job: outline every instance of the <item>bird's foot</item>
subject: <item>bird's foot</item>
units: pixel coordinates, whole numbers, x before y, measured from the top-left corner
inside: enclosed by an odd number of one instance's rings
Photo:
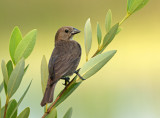
[[[85,80],[87,80],[83,78],[79,73],[79,72],[81,68],[80,68],[73,73],[77,74],[80,78],[80,79]]]
[[[45,113],[49,114],[49,113],[48,109]]]
[[[61,79],[65,80],[65,83],[63,85],[67,86],[69,82],[70,78],[68,77],[62,77]]]

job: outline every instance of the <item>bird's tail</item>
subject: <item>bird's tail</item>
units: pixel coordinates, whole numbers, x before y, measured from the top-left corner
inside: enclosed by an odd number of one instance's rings
[[[43,98],[41,102],[41,106],[45,106],[47,103],[51,103],[53,100],[54,91],[56,83],[52,84],[54,85],[49,84],[53,81],[50,79],[48,79],[47,87],[46,88]]]

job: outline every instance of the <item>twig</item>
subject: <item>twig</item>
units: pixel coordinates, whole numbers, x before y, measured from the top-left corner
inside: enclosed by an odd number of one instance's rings
[[[92,57],[92,58],[96,56],[101,50],[98,49]]]
[[[119,24],[120,25],[132,14],[128,14],[127,12],[127,14],[122,20]]]
[[[61,97],[63,94],[72,83],[73,83],[74,79],[72,79],[72,81],[64,88],[60,94],[56,99],[47,110],[47,113],[46,111],[42,117],[43,118],[45,118],[51,111],[54,107],[54,106]]]
[[[6,98],[6,101],[4,113],[4,117],[2,118],[6,118],[7,109],[9,100],[8,95]]]

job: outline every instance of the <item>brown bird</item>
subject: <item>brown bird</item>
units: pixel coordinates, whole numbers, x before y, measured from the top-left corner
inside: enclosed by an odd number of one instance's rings
[[[64,79],[65,81],[65,86],[69,81],[69,77],[66,77],[71,75],[74,73],[76,73],[82,79],[83,79],[78,73],[78,71],[75,71],[79,63],[81,56],[81,47],[78,42],[77,42],[73,40],[72,39],[75,34],[79,33],[81,32],[77,29],[70,26],[66,26],[68,27],[63,27],[58,30],[55,36],[55,47],[50,58],[49,64],[48,66],[49,70],[49,74],[48,81],[44,96],[42,100],[41,105],[42,106],[46,105],[47,103],[51,103],[53,100],[54,90],[57,83],[60,79]]]

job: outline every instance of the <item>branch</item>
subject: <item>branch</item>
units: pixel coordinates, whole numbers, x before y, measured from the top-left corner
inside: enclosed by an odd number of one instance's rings
[[[72,83],[73,85],[74,79],[72,79],[72,80],[62,91],[56,99],[47,110],[47,113],[46,111],[42,117],[43,118],[45,118],[52,110],[53,108],[54,110],[55,105],[60,98],[61,98],[63,94]]]
[[[4,118],[6,118],[7,109],[9,100],[8,95],[6,98],[6,101],[4,113]]]

